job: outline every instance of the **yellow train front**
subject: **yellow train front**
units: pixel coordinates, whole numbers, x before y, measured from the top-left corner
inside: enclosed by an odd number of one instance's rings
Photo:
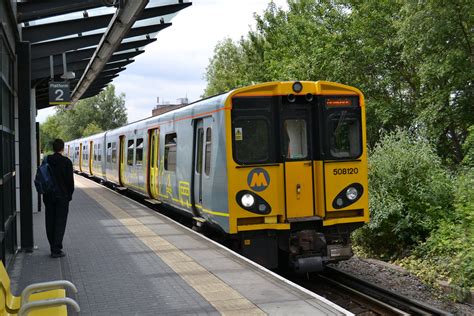
[[[350,233],[368,220],[367,162],[364,97],[358,89],[337,83],[319,81],[315,82],[288,82],[263,84],[235,90],[226,100],[226,126],[226,138],[229,220],[229,231],[242,254],[269,268],[287,265],[299,272],[321,271],[326,263],[349,259],[352,255]]]

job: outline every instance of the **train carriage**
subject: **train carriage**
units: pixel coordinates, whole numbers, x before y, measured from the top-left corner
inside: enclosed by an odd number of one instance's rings
[[[313,82],[272,82],[237,89],[227,93],[196,102],[185,107],[96,135],[67,143],[73,149],[80,149],[78,162],[73,150],[74,165],[77,170],[127,188],[189,215],[199,223],[219,229],[235,242],[237,249],[246,256],[270,268],[275,268],[283,261],[299,272],[320,271],[326,263],[346,259],[351,256],[350,232],[368,221],[367,171],[364,99],[360,91],[352,87],[330,82]]]

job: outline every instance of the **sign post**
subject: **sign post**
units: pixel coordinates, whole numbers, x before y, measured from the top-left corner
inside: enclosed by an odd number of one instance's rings
[[[68,105],[71,103],[69,82],[59,82],[51,81],[49,84],[49,105]]]

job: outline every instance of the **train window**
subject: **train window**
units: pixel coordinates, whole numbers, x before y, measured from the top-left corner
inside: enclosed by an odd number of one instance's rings
[[[197,142],[196,165],[196,172],[199,174],[203,173],[202,172],[202,166],[203,146],[203,137],[204,135],[203,128],[198,128],[197,133],[198,138]]]
[[[267,162],[269,159],[269,122],[265,119],[250,119],[238,118],[233,123],[233,133],[235,156],[236,161],[240,163],[256,163]]]
[[[132,138],[132,140],[128,140],[127,147],[127,165],[132,166],[134,163],[134,152],[135,142]]]
[[[329,153],[332,158],[339,159],[358,158],[362,152],[362,144],[360,120],[360,114],[354,111],[344,110],[336,110],[329,114],[327,122],[328,124],[327,129],[328,131]]]
[[[306,121],[303,119],[288,119],[284,121],[283,132],[283,155],[287,160],[291,160],[304,159],[308,157],[308,151],[307,130]]]
[[[87,160],[87,150],[85,145],[84,144],[82,151],[83,149],[82,156],[83,161]]]
[[[111,157],[112,163],[116,163],[117,161],[117,146],[116,142],[112,142],[112,146]]]
[[[211,129],[209,126],[206,131],[206,140],[205,159],[205,174],[208,175],[210,174],[211,155],[212,141],[211,134]]]
[[[111,143],[107,143],[107,147],[106,158],[107,163],[110,163],[111,161],[112,148],[112,144]]]
[[[97,158],[97,144],[94,144],[93,148],[93,152],[94,156],[93,160],[95,161],[99,160]]]
[[[136,164],[138,165],[142,165],[143,159],[143,146],[144,146],[143,142],[143,138],[139,138],[137,139],[136,148]]]
[[[153,134],[151,138],[150,146],[149,150],[152,152],[150,152],[151,158],[150,157],[151,165],[153,167],[157,166],[156,165],[155,158],[155,137],[157,137]]]
[[[102,154],[101,149],[101,144],[97,144],[97,159],[100,163]]]
[[[165,135],[165,144],[164,165],[164,169],[170,171],[176,171],[176,164],[177,158],[176,160],[177,152],[177,134],[175,133],[171,133],[173,134],[169,134]]]

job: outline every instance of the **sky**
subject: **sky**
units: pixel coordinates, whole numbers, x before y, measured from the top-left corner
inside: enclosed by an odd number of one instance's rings
[[[129,65],[113,82],[116,87],[116,93],[124,93],[125,97],[129,123],[150,116],[151,112],[157,103],[157,97],[161,98],[159,103],[166,102],[175,103],[176,99],[187,97],[191,102],[199,99],[207,85],[204,78],[205,71],[217,43],[227,37],[237,40],[246,35],[255,25],[254,13],[261,14],[271,0],[193,0],[191,6],[179,12],[171,21],[173,25],[158,33],[157,41],[145,47],[145,52],[135,58],[135,62]],[[54,114],[54,108],[38,111],[37,121],[42,122],[46,119],[48,115]],[[277,5],[286,7],[286,0],[273,0]]]

